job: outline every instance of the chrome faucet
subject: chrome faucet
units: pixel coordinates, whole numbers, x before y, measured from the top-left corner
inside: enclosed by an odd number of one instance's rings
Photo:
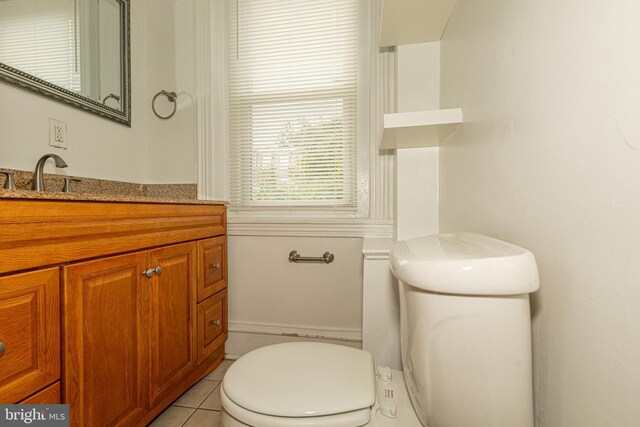
[[[32,182],[31,190],[41,191],[45,191],[44,176],[44,167],[46,162],[49,158],[53,158],[55,162],[55,166],[58,168],[65,168],[68,166],[62,158],[55,154],[46,154],[39,159],[36,166]]]

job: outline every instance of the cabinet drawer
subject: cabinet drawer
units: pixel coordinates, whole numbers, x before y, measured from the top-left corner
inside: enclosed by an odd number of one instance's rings
[[[201,363],[226,341],[227,337],[227,289],[221,291],[213,296],[198,304],[198,363]]]
[[[57,404],[61,403],[60,382],[56,382],[56,383],[20,402],[22,404]]]
[[[0,403],[16,403],[60,378],[60,324],[59,301],[59,273],[57,268],[0,278],[0,354]]]
[[[202,301],[216,293],[227,286],[227,243],[226,236],[216,237],[198,242],[198,255],[199,263],[198,286],[198,301]]]

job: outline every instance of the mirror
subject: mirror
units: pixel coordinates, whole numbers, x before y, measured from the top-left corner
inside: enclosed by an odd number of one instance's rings
[[[131,125],[130,102],[130,75],[129,0],[0,0],[0,81],[43,95],[129,126]]]

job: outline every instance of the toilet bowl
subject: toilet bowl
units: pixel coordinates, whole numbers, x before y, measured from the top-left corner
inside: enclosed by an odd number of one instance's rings
[[[372,427],[410,427],[423,425],[433,427],[533,427],[530,317],[528,293],[537,291],[539,284],[535,257],[526,249],[485,236],[471,233],[457,233],[431,236],[400,242],[392,250],[390,260],[392,271],[399,280],[403,373],[376,368],[372,355],[365,351],[331,344],[302,342],[271,345],[255,350],[241,357],[228,370],[221,385],[222,421],[225,427],[356,427],[366,425]]]
[[[371,407],[375,402],[375,386],[373,358],[368,352],[343,346],[321,343],[295,342],[268,346],[253,351],[240,358],[228,369],[222,382],[221,395],[224,410],[242,425],[272,427],[303,426],[332,427],[351,427],[365,425],[370,419]]]
[[[378,427],[421,427],[413,409],[401,371],[374,366],[371,354],[365,351],[331,344],[300,342],[273,345],[256,350],[242,357],[229,368],[221,385],[220,394],[223,408],[222,421],[225,427],[259,426],[264,427],[353,427],[357,426]],[[227,391],[238,403],[227,395]]]

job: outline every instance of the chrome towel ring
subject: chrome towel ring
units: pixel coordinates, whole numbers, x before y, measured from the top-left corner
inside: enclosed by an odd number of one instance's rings
[[[171,118],[176,113],[177,109],[177,94],[174,92],[169,92],[162,90],[156,94],[153,98],[152,103],[152,109],[155,115],[162,120],[166,120]],[[166,96],[169,101],[173,103],[173,111],[167,116],[161,116],[156,110],[155,105],[157,98],[161,95]]]

